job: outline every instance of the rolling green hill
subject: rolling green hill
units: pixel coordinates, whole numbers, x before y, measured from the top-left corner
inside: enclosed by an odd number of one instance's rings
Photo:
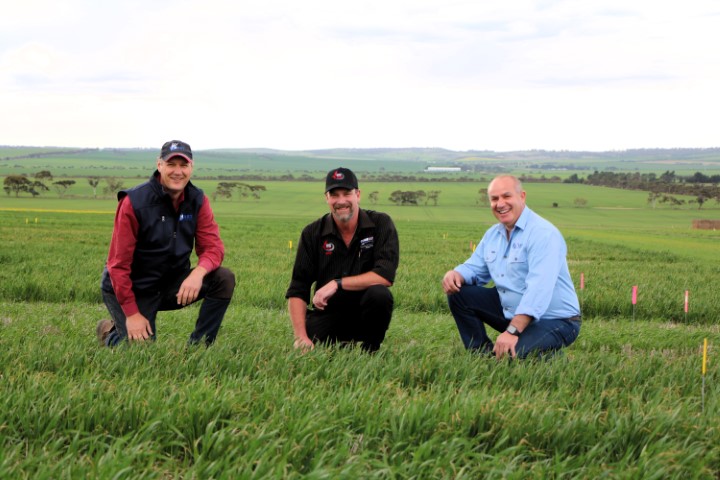
[[[575,173],[585,175],[596,170],[653,172],[659,174],[667,170],[674,171],[679,175],[691,175],[698,171],[708,174],[720,173],[720,148],[706,149],[646,149],[606,152],[544,151],[540,150],[512,152],[472,151],[454,151],[438,148],[395,148],[339,149],[288,151],[265,149],[221,149],[196,151],[196,175],[211,178],[231,177],[241,175],[307,175],[317,178],[332,167],[342,165],[366,174],[426,175],[435,178],[440,176],[451,179],[469,175],[473,178],[502,171],[528,175],[565,176]],[[29,174],[42,170],[50,170],[55,176],[98,176],[143,177],[159,151],[155,149],[81,149],[50,147],[0,147],[0,175]],[[424,173],[428,166],[454,166],[463,169],[460,173]]]

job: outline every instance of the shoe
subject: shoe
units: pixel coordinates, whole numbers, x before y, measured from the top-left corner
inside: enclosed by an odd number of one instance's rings
[[[114,328],[114,324],[111,320],[106,319],[99,321],[96,327],[96,334],[98,341],[101,345],[106,345],[106,340],[109,334]]]

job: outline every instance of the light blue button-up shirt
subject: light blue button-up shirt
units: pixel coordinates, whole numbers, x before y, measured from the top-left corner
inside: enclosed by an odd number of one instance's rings
[[[567,248],[562,235],[556,227],[525,206],[512,231],[508,241],[505,225],[499,223],[488,229],[474,252],[468,260],[454,269],[463,276],[465,283],[486,286],[492,279],[499,294],[505,318],[509,319],[518,314],[529,315],[536,320],[567,318],[580,315],[579,301],[569,273],[566,256]]]

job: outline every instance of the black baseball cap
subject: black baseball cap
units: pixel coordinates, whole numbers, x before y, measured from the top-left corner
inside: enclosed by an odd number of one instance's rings
[[[336,188],[343,188],[349,190],[358,189],[358,182],[354,173],[349,169],[340,167],[329,172],[326,177],[326,193]]]
[[[193,156],[191,148],[187,143],[177,140],[172,140],[167,142],[162,146],[160,156],[162,160],[166,161],[175,156],[179,156],[183,158],[188,162],[192,164],[193,162]]]

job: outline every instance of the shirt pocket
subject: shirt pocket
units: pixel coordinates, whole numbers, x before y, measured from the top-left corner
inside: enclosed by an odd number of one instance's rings
[[[497,258],[497,252],[495,251],[486,251],[484,254],[484,261],[487,263],[494,263]]]
[[[519,252],[514,252],[509,255],[507,260],[508,266],[508,276],[515,281],[520,281],[525,282],[528,272],[527,252],[521,251]]]

